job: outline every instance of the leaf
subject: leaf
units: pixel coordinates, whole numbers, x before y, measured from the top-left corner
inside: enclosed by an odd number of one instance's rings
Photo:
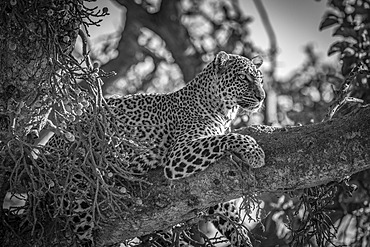
[[[348,27],[339,27],[333,34],[333,36],[337,36],[350,37],[354,37],[352,38],[356,39],[357,35],[356,31],[352,28]]]
[[[338,19],[339,17],[336,15],[332,13],[326,13],[326,16],[322,19],[324,20],[320,23],[319,30],[322,31],[324,29],[328,28],[336,24],[340,23]]]
[[[329,5],[333,6],[335,8],[340,9],[338,10],[344,9],[344,5],[345,5],[343,0],[331,0],[330,2],[329,0]]]
[[[343,63],[342,70],[342,74],[344,75],[348,75],[353,67],[356,66],[356,58],[352,56],[353,57],[348,57],[344,56],[342,59]]]
[[[330,46],[330,47],[328,51],[328,56],[332,55],[332,54],[337,52],[341,52],[347,47],[351,45],[349,42],[343,41],[338,41],[334,43]]]

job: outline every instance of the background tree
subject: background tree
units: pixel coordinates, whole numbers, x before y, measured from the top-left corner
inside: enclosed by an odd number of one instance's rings
[[[126,10],[124,19],[125,27],[120,34],[121,38],[115,48],[107,44],[98,54],[104,53],[108,55],[111,49],[116,49],[119,55],[101,67],[107,71],[116,71],[118,76],[106,79],[104,89],[105,94],[116,93],[123,94],[127,93],[127,84],[133,88],[129,93],[134,93],[138,91],[147,91],[150,83],[158,77],[162,66],[173,68],[171,73],[177,70],[178,76],[170,79],[171,83],[163,84],[170,90],[177,85],[167,85],[175,82],[186,83],[192,79],[212,57],[214,53],[222,49],[227,52],[232,52],[248,56],[252,55],[255,49],[249,39],[249,32],[248,28],[251,18],[243,16],[237,1],[224,0],[220,1],[207,0],[197,1],[144,1],[138,2],[127,0],[120,0],[115,2]],[[133,81],[128,78],[135,66],[144,62],[151,63],[151,71],[138,75],[142,82]],[[123,78],[125,84],[117,82]],[[164,91],[154,87],[154,91]]]
[[[0,103],[1,199],[10,191],[27,203],[24,207],[2,208],[2,242],[4,246],[71,244],[71,232],[68,226],[68,208],[64,207],[59,198],[66,198],[72,201],[81,198],[88,200],[94,195],[95,222],[111,223],[98,234],[104,239],[122,241],[125,237],[115,238],[114,233],[125,228],[120,222],[130,222],[131,232],[144,233],[145,227],[139,228],[143,212],[154,208],[158,215],[170,208],[165,206],[175,201],[178,209],[200,208],[225,199],[225,190],[199,202],[198,194],[192,195],[185,205],[164,186],[158,188],[161,192],[151,190],[149,180],[130,177],[125,169],[125,157],[119,157],[119,163],[113,163],[100,153],[117,153],[112,144],[133,145],[103,128],[109,114],[101,95],[136,93],[135,92],[171,91],[189,81],[217,51],[222,50],[251,57],[257,49],[251,43],[247,26],[251,19],[243,16],[236,1],[116,1],[126,9],[125,25],[116,48],[108,41],[102,50],[94,53],[95,60],[117,49],[118,56],[99,68],[98,64],[92,65],[87,50],[85,36],[79,29],[99,22],[92,18],[107,15],[107,10],[85,7],[81,1],[48,1],[43,3],[11,0],[0,3],[1,19],[1,52]],[[349,73],[360,61],[369,66],[368,49],[368,1],[329,1],[335,12],[328,13],[320,27],[339,26],[334,34],[346,38],[332,46],[329,52],[341,52],[343,62],[342,75],[338,74],[336,69],[320,63],[313,50],[308,46],[306,50],[308,59],[303,69],[286,82],[274,82],[273,92],[278,95],[277,124],[284,126],[300,123],[308,125],[299,130],[303,137],[310,128],[320,130],[326,124],[309,126],[310,121],[319,122],[325,117],[325,109],[333,98],[339,101],[332,105],[341,109],[333,118],[341,115],[356,119],[362,132],[361,121],[369,114],[346,115],[359,109],[358,98],[368,101],[368,74],[360,73],[348,77]],[[321,246],[333,239],[331,220],[344,219],[350,215],[356,218],[356,237],[351,240],[355,246],[368,237],[365,229],[368,223],[367,203],[360,197],[368,194],[367,173],[358,173],[352,180],[361,187],[350,200],[346,195],[353,192],[350,185],[343,183],[300,190],[315,185],[311,180],[300,186],[294,184],[295,192],[275,200],[270,194],[264,194],[265,210],[273,212],[263,221],[268,227],[264,233],[255,228],[256,245],[268,246],[278,240],[280,245],[291,243],[301,246],[308,244]],[[254,188],[286,188],[293,185],[277,180],[277,175],[270,175],[269,184],[263,183],[265,174],[289,174],[286,168],[269,159],[270,164],[255,174],[257,181]],[[279,144],[273,137],[281,134],[272,128],[274,135],[251,133],[271,156]],[[65,135],[66,141],[63,148],[46,152],[37,144],[45,144],[53,133]],[[70,55],[79,32],[83,43],[82,56]],[[213,179],[231,166],[217,164],[206,173]],[[320,172],[320,183],[336,179],[335,169]],[[341,87],[344,78],[349,78],[350,88],[335,92],[329,86],[328,81]],[[76,183],[70,175],[75,173],[84,175],[88,182],[88,186]],[[254,186],[244,185],[228,195],[231,200]],[[196,176],[190,179],[200,195],[205,188],[196,184],[205,177]],[[344,171],[349,173],[366,168],[366,164],[351,170],[342,164]],[[187,196],[186,183],[179,182],[178,187]],[[117,75],[106,78],[104,71],[116,71]],[[145,150],[145,143],[136,142],[139,152]],[[183,217],[175,216],[172,220],[195,218],[191,214]],[[171,222],[162,222],[156,229],[169,227]],[[106,82],[101,93],[99,75]],[[290,229],[281,230],[286,221],[291,222]],[[364,147],[368,147],[369,135],[363,138]],[[235,188],[233,181],[245,181],[240,179],[224,182]],[[297,157],[290,154],[292,168]],[[350,155],[351,149],[335,156]],[[289,128],[285,139],[294,136]],[[120,175],[112,179],[112,169]],[[85,86],[81,88],[80,80],[84,80]],[[92,140],[100,140],[98,147]],[[347,127],[338,125],[338,131]],[[149,226],[156,218],[147,221]],[[121,215],[119,220],[112,215]],[[283,232],[285,239],[277,233]],[[353,102],[342,106],[345,101]],[[343,237],[338,240],[349,241]]]

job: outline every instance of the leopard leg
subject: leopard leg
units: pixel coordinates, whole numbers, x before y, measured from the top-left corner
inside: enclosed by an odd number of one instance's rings
[[[82,195],[80,191],[86,191],[89,185],[84,175],[80,173],[76,173],[70,178],[73,185],[69,189],[72,193],[71,192],[72,197],[63,199],[64,208],[71,214],[69,219],[71,228],[77,238],[79,246],[88,247],[94,246],[93,235],[93,230],[95,226],[93,216],[93,210],[91,198],[87,195]]]
[[[80,199],[75,202],[75,204],[73,210],[72,223],[72,227],[79,240],[81,246],[89,247],[93,246],[93,237],[92,233],[94,226],[93,216],[91,210],[90,202],[85,201],[85,200]]]
[[[165,176],[170,179],[178,179],[183,178],[204,170],[212,163],[219,159],[229,151],[238,155],[239,158],[253,168],[257,168],[264,165],[264,153],[262,149],[252,137],[234,133],[230,133],[225,135],[210,136],[191,140],[178,141],[170,151],[169,150],[168,158],[165,162]]]
[[[220,233],[229,240],[230,244],[235,247],[244,246],[253,247],[248,236],[248,232],[246,228],[243,224],[243,222],[239,214],[239,210],[236,204],[236,200],[231,200],[231,201],[220,203],[208,209],[208,215],[215,215],[215,217],[212,221],[213,224]]]

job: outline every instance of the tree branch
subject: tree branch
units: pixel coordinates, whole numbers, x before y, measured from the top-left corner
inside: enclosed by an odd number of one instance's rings
[[[162,170],[151,171],[148,175],[148,179],[153,185],[147,190],[143,191],[142,206],[135,208],[135,222],[116,219],[110,220],[110,225],[101,230],[97,239],[99,239],[98,246],[115,243],[161,229],[166,229],[178,223],[195,219],[203,209],[220,202],[230,200],[242,196],[243,192],[270,192],[305,188],[324,184],[330,181],[338,180],[363,170],[370,168],[370,129],[367,125],[370,121],[370,106],[362,108],[345,117],[335,119],[321,123],[298,127],[275,128],[267,127],[252,127],[240,130],[239,133],[253,136],[264,150],[266,155],[266,166],[252,170],[241,164],[236,164],[226,157],[217,162],[205,171],[186,179],[170,182],[164,178]]]

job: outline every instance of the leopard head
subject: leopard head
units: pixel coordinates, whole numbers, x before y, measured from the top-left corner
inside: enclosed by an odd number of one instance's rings
[[[262,84],[262,74],[259,68],[262,64],[262,58],[258,56],[254,58],[250,59],[237,55],[228,54],[222,51],[216,55],[216,56],[213,62],[214,69],[220,90],[221,96],[225,103],[231,107],[238,106],[249,112],[257,111],[262,105],[265,95]]]

